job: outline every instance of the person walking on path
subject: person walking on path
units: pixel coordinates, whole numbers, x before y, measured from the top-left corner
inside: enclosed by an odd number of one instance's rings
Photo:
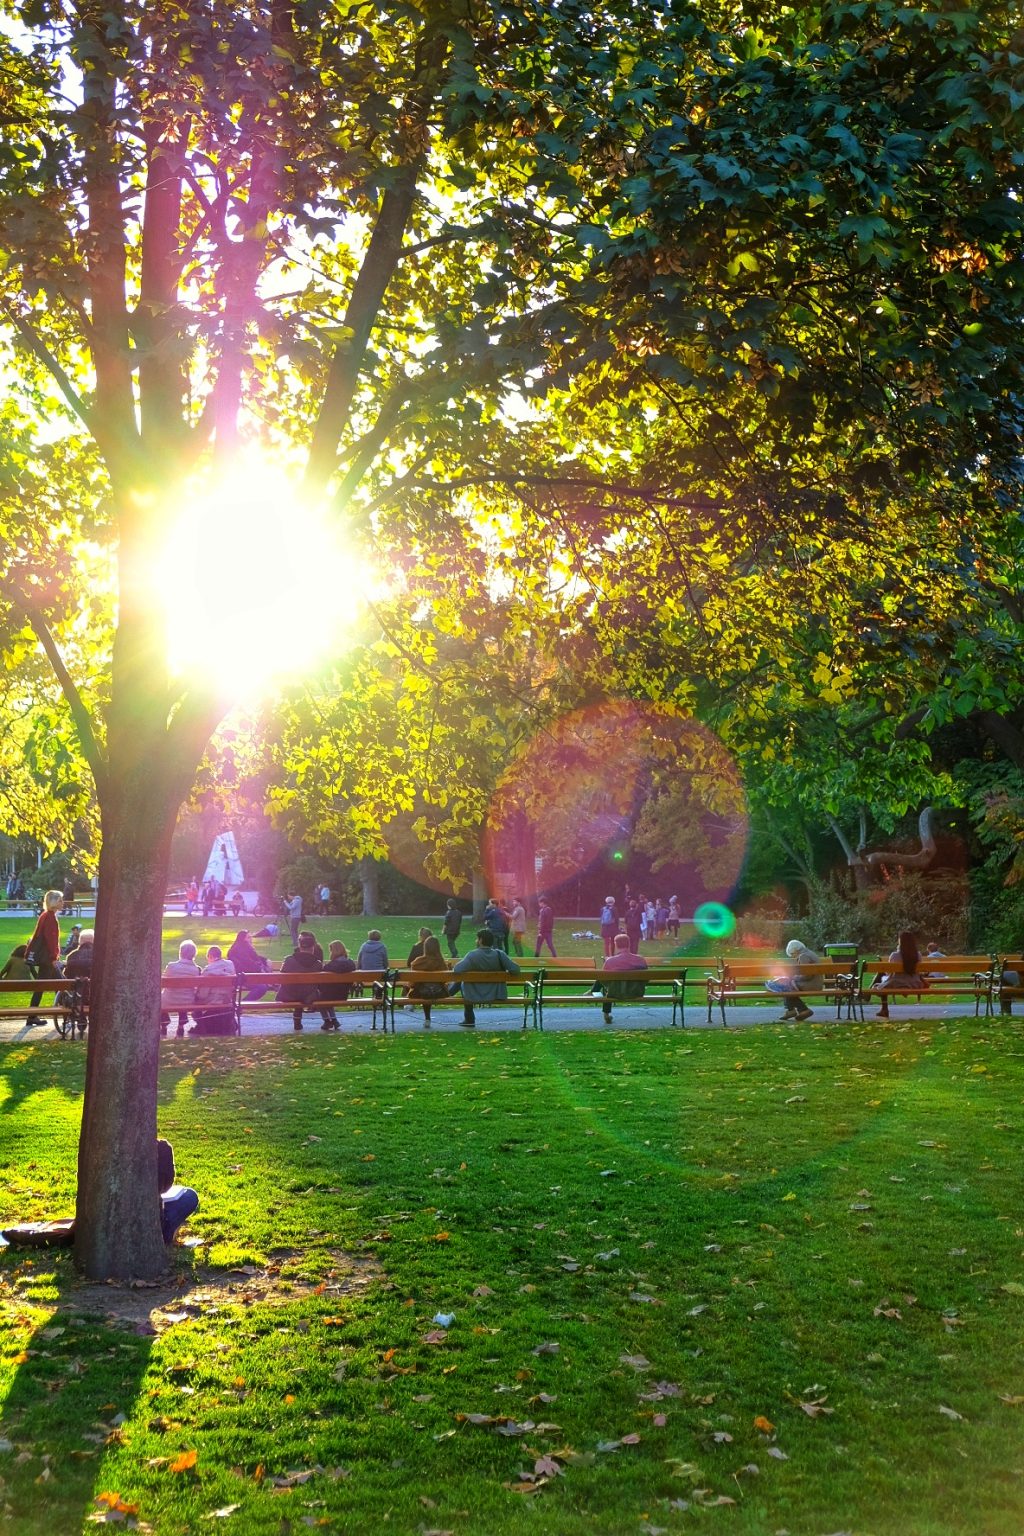
[[[451,991],[462,990],[464,1015],[461,1027],[475,1028],[475,1004],[507,1000],[507,988],[501,973],[516,975],[521,973],[518,964],[494,945],[494,936],[490,928],[481,928],[477,934],[477,946],[453,966],[453,974],[481,972],[495,972],[495,981],[456,983]]]
[[[535,958],[539,956],[545,943],[554,959],[558,957],[553,942],[554,920],[554,913],[552,908],[545,898],[541,896],[538,910]]]
[[[516,896],[513,900],[513,904],[510,916],[510,935],[512,952],[517,956],[523,956],[527,921],[525,907],[520,897]]]
[[[456,942],[461,930],[462,920],[462,915],[454,898],[448,898],[445,915],[443,919],[442,930],[448,946],[450,956],[454,959],[458,954]]]
[[[60,937],[58,915],[63,906],[63,894],[57,890],[48,890],[44,896],[42,909],[28,946],[28,958],[34,967],[37,979],[52,979],[59,976]],[[35,992],[30,999],[30,1008],[38,1008],[43,993]],[[32,1027],[36,1020],[30,1016],[27,1021],[27,1027]]]

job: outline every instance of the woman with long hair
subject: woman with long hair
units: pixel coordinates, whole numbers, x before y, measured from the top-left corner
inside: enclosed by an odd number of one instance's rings
[[[410,969],[435,973],[449,970],[449,964],[443,956],[438,938],[432,935],[423,940],[423,952],[412,961]],[[426,982],[411,986],[408,993],[409,1000],[422,1001],[424,1017],[424,1027],[431,1027],[431,1001],[447,995],[447,986],[440,982]]]
[[[920,993],[930,986],[927,977],[919,974],[920,954],[915,933],[903,930],[899,935],[897,948],[889,954],[889,963],[899,968],[876,979],[876,990],[883,992],[877,1018],[886,1019],[890,1018],[888,993]]]
[[[34,967],[37,979],[51,979],[59,976],[60,936],[58,914],[63,906],[63,893],[57,890],[49,890],[45,894],[41,911],[28,946],[28,958]],[[43,993],[35,992],[30,999],[30,1008],[38,1008]],[[26,1025],[31,1028],[36,1020],[30,1014]]]

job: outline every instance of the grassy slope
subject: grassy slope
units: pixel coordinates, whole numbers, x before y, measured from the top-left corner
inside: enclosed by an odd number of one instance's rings
[[[204,1205],[190,1228],[207,1240],[201,1259],[225,1268],[287,1248],[286,1273],[329,1282],[339,1249],[377,1255],[382,1280],[363,1298],[305,1295],[284,1308],[225,1306],[148,1339],[81,1317],[65,1262],[1,1258],[3,1429],[16,1450],[0,1455],[0,1504],[15,1535],[77,1531],[100,1491],[118,1491],[159,1535],[216,1528],[198,1517],[237,1504],[224,1528],[260,1535],[322,1524],[325,1530],[567,1535],[709,1528],[748,1533],[1018,1533],[1024,1526],[1024,1408],[1000,1399],[1024,1396],[1022,1193],[1024,1054],[1014,1027],[971,1025],[701,1034],[258,1039],[170,1044],[164,1055],[161,1122]],[[12,1048],[0,1060],[0,1218],[67,1210],[71,1201],[83,1053],[79,1046]],[[534,1497],[503,1487],[547,1449],[579,1453]],[[557,1424],[513,1439],[457,1421],[459,1411]],[[274,1493],[270,1476],[313,1466],[344,1471]],[[437,1310],[457,1313],[446,1343],[424,1342]],[[172,1474],[166,1458],[196,1450],[196,1470]],[[680,1390],[654,1404],[638,1396],[656,1381]],[[820,1399],[835,1412],[810,1417],[798,1405]],[[630,1433],[640,1442],[601,1451]]]

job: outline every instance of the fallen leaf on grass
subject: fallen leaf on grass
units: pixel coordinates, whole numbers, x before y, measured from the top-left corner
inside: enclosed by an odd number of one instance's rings
[[[1001,1285],[1000,1288],[1004,1293],[1017,1296],[1024,1296],[1024,1284],[1014,1281],[1010,1281]]]
[[[938,1412],[943,1415],[954,1421],[964,1421],[964,1416],[955,1410],[945,1405],[939,1405]]]
[[[545,1341],[531,1350],[531,1355],[538,1356],[555,1355],[559,1353],[560,1346],[557,1342],[551,1341]]]
[[[495,1294],[494,1290],[485,1283],[474,1288],[471,1294],[473,1297],[480,1298],[492,1296]]]
[[[766,1435],[774,1432],[775,1426],[767,1417],[760,1415],[753,1420],[753,1427]]]
[[[236,1503],[224,1506],[209,1512],[202,1516],[203,1519],[219,1519],[228,1518],[242,1506]]]
[[[435,1329],[428,1332],[422,1336],[422,1342],[429,1344],[438,1344],[445,1343],[448,1338],[448,1332],[444,1329]]]
[[[641,1372],[650,1368],[650,1362],[641,1354],[633,1355],[624,1353],[619,1356],[620,1362],[631,1367],[634,1371]]]
[[[825,1415],[831,1415],[835,1410],[831,1407],[825,1405],[824,1398],[808,1402],[800,1401],[797,1406],[811,1419]]]
[[[787,1453],[783,1452],[778,1446],[772,1446],[767,1449],[767,1454],[774,1459],[781,1461],[785,1461],[789,1459]]]
[[[189,1450],[182,1453],[169,1464],[168,1471],[172,1473],[181,1473],[195,1469],[198,1457],[196,1450]]]
[[[1005,1404],[1012,1406],[1019,1406],[1024,1404],[1024,1396],[1020,1395],[999,1394],[999,1400]]]

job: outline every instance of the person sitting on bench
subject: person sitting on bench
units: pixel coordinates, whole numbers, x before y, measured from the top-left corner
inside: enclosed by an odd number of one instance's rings
[[[629,934],[618,934],[614,936],[614,953],[605,959],[603,967],[604,972],[648,970],[648,963],[645,958],[631,951]],[[643,998],[646,984],[640,980],[632,979],[628,981],[600,983],[599,987],[603,995],[602,1009],[604,1022],[611,1022],[614,1001],[630,998]]]

